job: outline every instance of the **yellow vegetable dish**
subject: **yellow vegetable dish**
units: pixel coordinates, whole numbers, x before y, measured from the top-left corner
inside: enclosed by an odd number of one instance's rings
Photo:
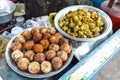
[[[16,16],[20,16],[26,14],[23,12],[19,11],[15,11],[14,14]]]
[[[75,11],[69,11],[69,13],[67,13],[64,17],[60,18],[59,23],[59,25],[63,31],[64,31],[68,34],[75,37],[82,38],[92,38],[97,36],[101,34],[104,28],[104,24],[105,24],[102,18],[97,12],[98,11],[90,11],[87,9],[80,8]]]

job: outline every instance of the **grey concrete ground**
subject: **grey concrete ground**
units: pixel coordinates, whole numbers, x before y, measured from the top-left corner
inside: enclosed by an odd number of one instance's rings
[[[99,73],[95,76],[93,80],[120,80],[120,52],[118,55],[113,58],[111,62],[106,65]]]

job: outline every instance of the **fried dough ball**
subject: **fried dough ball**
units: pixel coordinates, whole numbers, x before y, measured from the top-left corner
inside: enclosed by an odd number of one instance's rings
[[[33,51],[37,53],[39,53],[43,52],[44,49],[43,48],[42,44],[35,44],[33,47]]]
[[[11,55],[11,56],[14,61],[18,61],[19,59],[23,58],[23,54],[20,50],[16,50],[12,52]]]
[[[55,36],[58,36],[59,39],[63,37],[64,36],[60,33],[59,32],[55,33]]]
[[[41,64],[41,70],[43,73],[47,73],[51,72],[52,68],[52,66],[50,62],[48,61],[43,61]]]
[[[42,43],[43,48],[46,49],[49,47],[49,41],[46,39],[42,39],[40,42],[41,45]]]
[[[22,58],[18,61],[17,65],[19,69],[25,71],[23,70],[27,70],[29,63],[30,65],[30,60],[29,62],[28,58]]]
[[[52,60],[52,62],[51,62],[54,69],[57,70],[61,68],[62,66],[62,59],[58,57],[54,57]]]
[[[48,28],[47,31],[47,32],[51,34],[55,34],[56,32],[56,30],[52,28]]]
[[[24,44],[24,48],[27,50],[31,50],[33,48],[34,44],[34,42],[32,41],[26,41]]]
[[[58,36],[52,35],[49,40],[51,42],[49,43],[58,44],[59,42],[59,38],[57,37]]]
[[[25,52],[25,57],[26,57],[31,61],[33,61],[33,58],[35,54],[33,51],[34,50],[29,50]]]
[[[43,27],[41,28],[40,29],[41,34],[42,33],[46,33],[48,28],[47,27]]]
[[[67,54],[70,54],[71,53],[71,49],[70,45],[69,45],[65,43],[66,44],[62,44],[60,47],[60,50],[63,51],[67,52]]]
[[[55,44],[50,44],[49,49],[50,50],[58,51],[59,49],[59,45]]]
[[[32,36],[30,31],[28,30],[26,30],[22,32],[22,36],[23,35],[25,39],[30,39]]]
[[[25,39],[22,35],[18,35],[15,39],[14,41],[17,42],[21,42],[19,43],[24,44],[26,40]]]
[[[16,50],[21,50],[22,48],[22,44],[18,42],[13,42],[11,47],[13,51]]]
[[[38,62],[34,61],[30,63],[28,67],[28,71],[33,74],[39,73],[40,69],[40,64]]]
[[[52,50],[50,50],[46,52],[45,55],[47,59],[47,60],[51,60],[52,58],[56,56],[56,52]]]
[[[63,60],[61,61],[66,61],[68,58],[68,56],[66,52],[64,51],[58,51],[57,54],[57,56],[61,58]]]
[[[48,39],[52,36],[51,35],[50,33],[43,33],[43,39]]]
[[[42,38],[42,34],[40,33],[34,33],[33,36],[33,40],[36,42],[40,41]]]
[[[32,34],[36,33],[40,33],[40,32],[38,27],[33,27],[35,28],[32,28],[31,32]]]
[[[40,63],[44,61],[45,60],[45,56],[44,53],[38,53],[34,55],[34,60]]]
[[[67,38],[63,37],[59,39],[61,40],[59,41],[60,45],[65,44],[65,43],[69,44],[69,40]]]

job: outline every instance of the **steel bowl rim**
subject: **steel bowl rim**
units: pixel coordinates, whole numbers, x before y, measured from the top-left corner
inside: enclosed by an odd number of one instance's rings
[[[5,55],[6,60],[9,66],[12,70],[20,75],[25,76],[23,77],[36,78],[45,78],[50,77],[59,73],[65,69],[67,66],[68,68],[68,66],[72,60],[73,58],[73,53],[74,49],[72,48],[72,51],[68,59],[61,68],[55,71],[53,71],[47,74],[36,74],[36,75],[22,71],[21,70],[16,67],[18,66],[14,66],[12,62],[11,63],[11,58],[9,52],[11,45],[11,44],[16,37],[22,33],[21,31],[21,33],[13,37],[9,42],[6,48]],[[25,30],[31,30],[31,28],[27,29]],[[70,46],[72,47],[72,45]]]
[[[11,5],[15,7],[8,13],[1,15],[0,14],[1,17],[4,16],[8,15],[14,12],[14,11],[16,7],[16,6],[12,1],[8,1],[8,3],[13,4]]]
[[[84,5],[74,5],[72,6],[71,6],[61,9],[56,15],[54,20],[55,24],[55,28],[60,32],[66,37],[73,40],[78,41],[96,41],[101,39],[108,35],[112,30],[112,22],[110,18],[106,13],[99,9],[92,6]],[[73,9],[74,7],[77,11],[78,8],[85,8],[98,11],[98,12],[100,15],[103,14],[102,17],[103,18],[104,18],[107,23],[105,24],[107,24],[106,28],[102,34],[96,37],[92,38],[80,38],[74,37],[70,35],[65,32],[60,28],[58,22],[59,24],[58,20],[59,22],[59,17],[62,15],[62,16],[66,14],[68,12],[64,12],[67,11],[69,9],[70,11],[70,9],[74,11]],[[65,14],[62,14],[63,12]]]

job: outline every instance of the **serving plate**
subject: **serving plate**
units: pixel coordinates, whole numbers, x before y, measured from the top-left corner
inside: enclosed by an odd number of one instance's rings
[[[72,40],[79,41],[96,41],[101,39],[107,36],[112,30],[112,22],[110,18],[106,13],[99,9],[91,6],[83,5],[73,5],[75,6],[70,6],[63,9],[59,11],[56,15],[54,20],[55,26],[56,29],[66,37]],[[99,35],[95,37],[91,38],[81,38],[75,37],[70,35],[65,32],[60,28],[59,23],[60,18],[64,17],[69,11],[75,11],[80,8],[81,8],[85,9],[83,8],[90,10],[88,11],[93,11],[94,10],[98,12],[98,13],[102,18],[104,22],[105,23],[103,32]]]
[[[29,77],[29,78],[46,78],[46,77],[49,77],[59,73],[64,70],[70,63],[73,57],[73,50],[72,51],[68,59],[63,65],[60,69],[54,71],[52,71],[50,73],[47,73],[47,74],[32,74],[26,71],[22,71],[20,69],[19,70],[16,64],[11,58],[11,55],[10,54],[12,51],[11,51],[11,45],[13,41],[17,36],[20,35],[22,32],[19,34],[15,36],[9,42],[6,48],[5,56],[6,56],[6,60],[11,69],[17,73],[23,76],[25,76],[25,77]],[[32,28],[26,29],[26,30],[31,30]],[[71,46],[72,47],[72,45]],[[73,48],[72,49],[73,49]]]

